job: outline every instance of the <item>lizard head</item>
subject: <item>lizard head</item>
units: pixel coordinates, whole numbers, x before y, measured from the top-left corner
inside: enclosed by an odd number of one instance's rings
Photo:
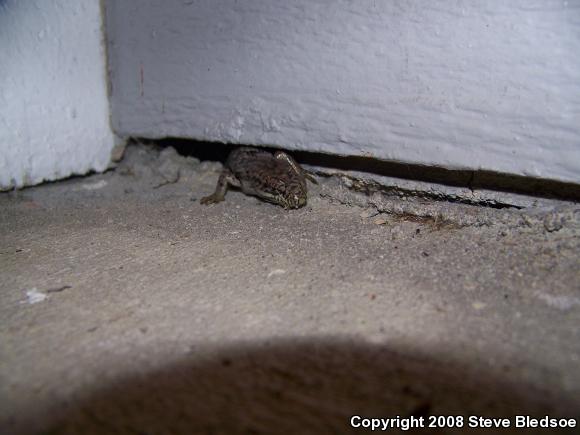
[[[285,183],[284,187],[279,190],[279,194],[277,195],[278,203],[287,209],[297,209],[302,207],[306,205],[307,199],[307,195],[306,186],[298,180],[295,182]]]
[[[302,207],[307,204],[306,203],[306,195],[302,195],[294,194],[294,195],[290,197],[284,198],[284,201],[283,206],[286,208],[293,209],[297,209]]]

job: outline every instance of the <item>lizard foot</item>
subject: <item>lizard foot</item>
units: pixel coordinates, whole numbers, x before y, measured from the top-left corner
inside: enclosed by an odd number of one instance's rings
[[[224,196],[220,196],[215,194],[213,194],[202,198],[200,201],[201,204],[206,205],[215,204],[225,200]]]

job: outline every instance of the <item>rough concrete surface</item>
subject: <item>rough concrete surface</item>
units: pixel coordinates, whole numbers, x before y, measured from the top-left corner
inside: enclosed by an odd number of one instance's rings
[[[320,178],[318,187],[312,184],[308,206],[291,212],[233,191],[222,204],[206,207],[197,200],[213,191],[221,165],[178,156],[173,150],[130,147],[116,171],[0,194],[0,432],[7,434],[49,433],[54,434],[107,433],[130,434],[198,433],[209,434],[315,434],[363,432],[349,427],[351,415],[374,417],[453,415],[580,417],[580,206],[561,202],[523,210],[490,208],[354,192],[351,179]],[[449,429],[424,429],[422,433],[454,433]],[[498,431],[463,429],[454,432],[493,433]],[[503,432],[526,433],[512,427]]]

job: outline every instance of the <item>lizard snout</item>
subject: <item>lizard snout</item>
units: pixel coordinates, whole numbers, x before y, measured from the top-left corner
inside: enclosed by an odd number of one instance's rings
[[[298,208],[303,207],[306,203],[306,198],[303,196],[299,196],[301,195],[294,194],[291,201],[290,202],[292,208]]]

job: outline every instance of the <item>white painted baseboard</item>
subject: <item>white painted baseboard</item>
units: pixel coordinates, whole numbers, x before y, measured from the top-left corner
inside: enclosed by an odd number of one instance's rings
[[[114,137],[110,124],[107,92],[105,52],[100,5],[96,0],[5,0],[0,2],[0,153],[0,190],[31,185],[72,175],[104,170],[110,163]]]
[[[158,138],[169,136],[245,144],[270,144],[281,147],[346,155],[364,155],[392,161],[440,166],[453,169],[478,169],[580,183],[580,6],[580,0],[451,1],[307,0],[187,0],[116,0],[107,2],[114,128],[119,135]]]

